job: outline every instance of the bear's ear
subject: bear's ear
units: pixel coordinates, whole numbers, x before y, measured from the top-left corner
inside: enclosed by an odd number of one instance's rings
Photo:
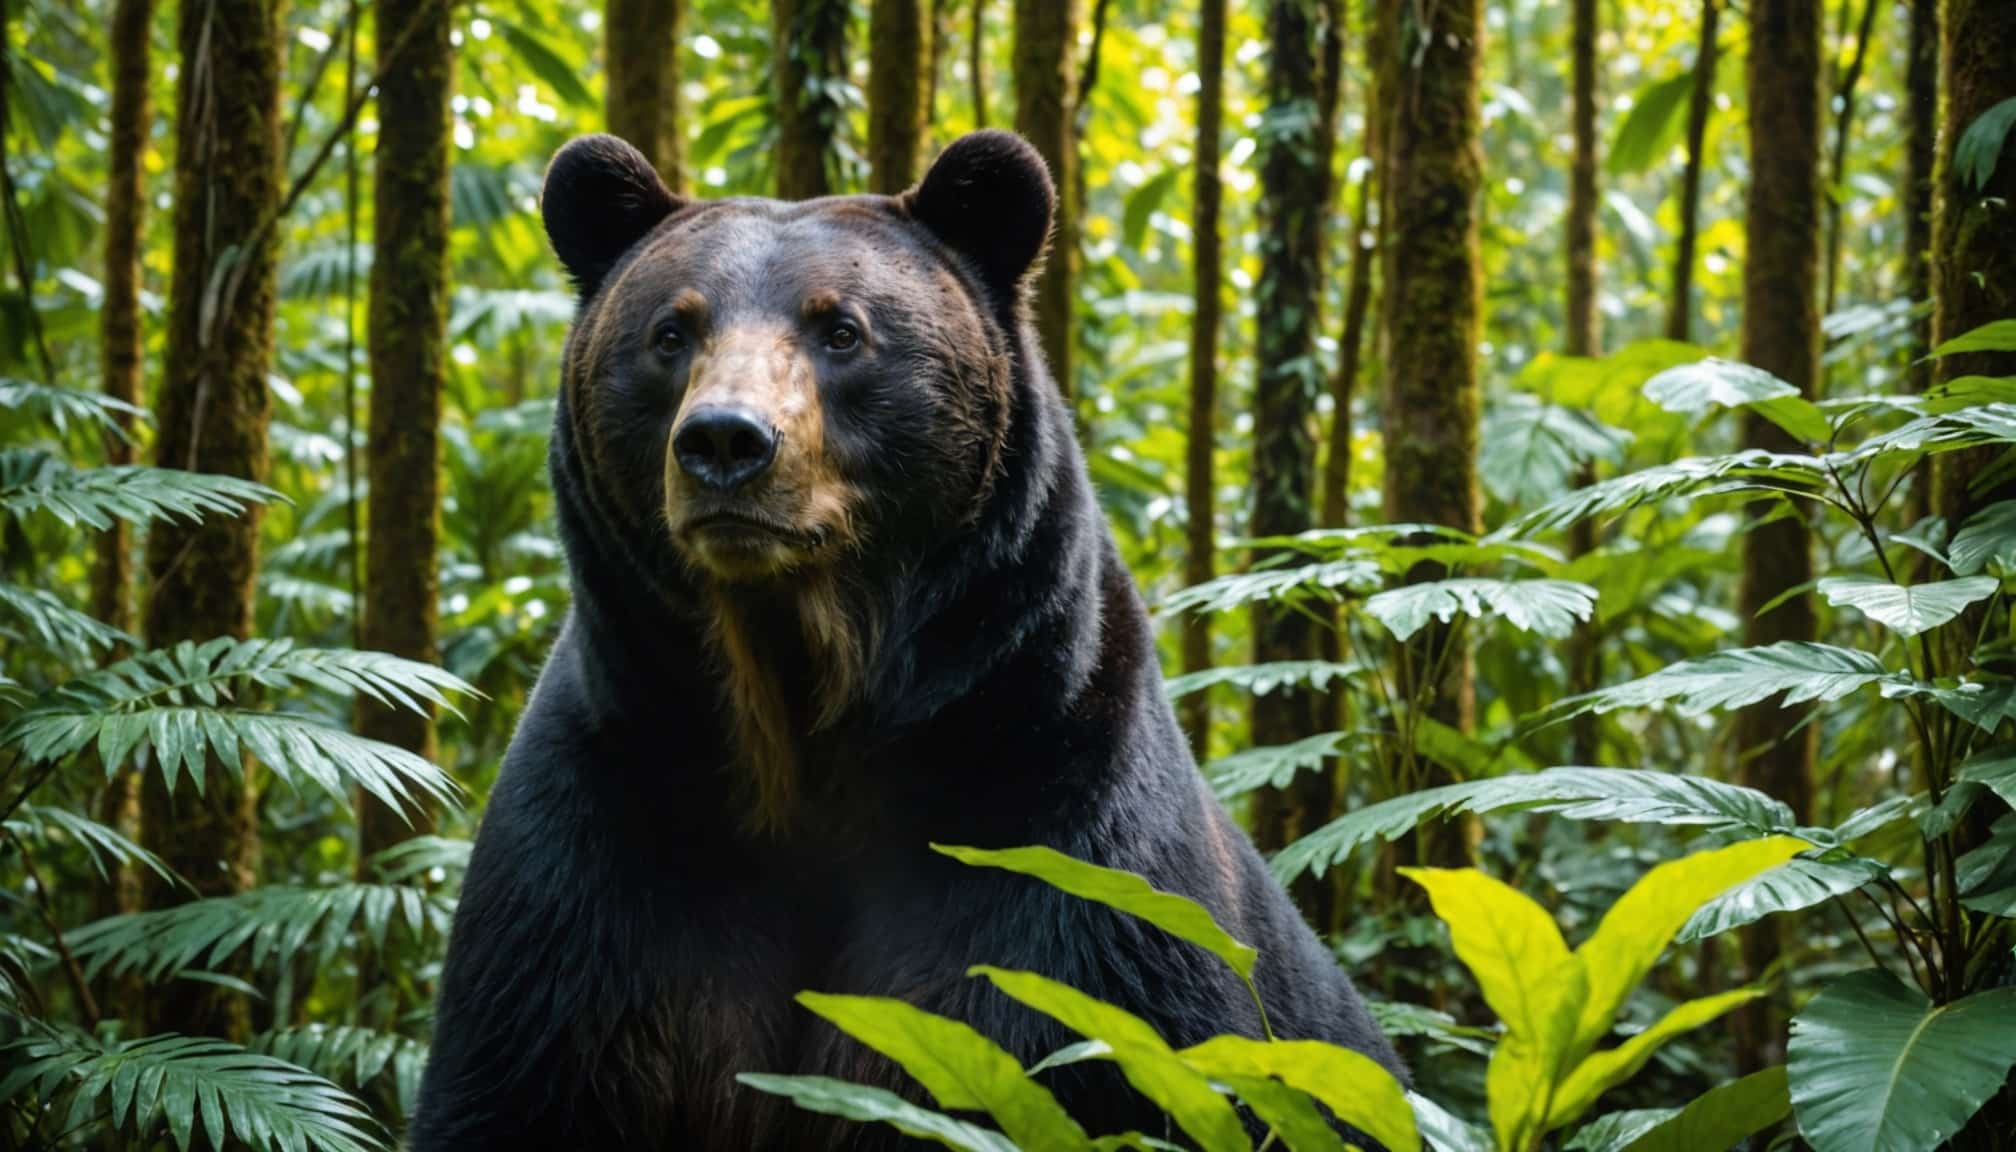
[[[1037,150],[1019,135],[1001,130],[982,130],[960,137],[939,155],[918,185],[903,194],[902,201],[909,214],[948,246],[971,260],[990,291],[1002,302],[1014,301],[1021,280],[1045,250],[1051,229],[1056,194],[1046,165]]]
[[[556,154],[547,169],[541,199],[542,217],[550,242],[584,299],[594,294],[605,276],[626,251],[680,206],[680,201],[670,192],[642,154],[618,137],[596,134],[574,138]]]

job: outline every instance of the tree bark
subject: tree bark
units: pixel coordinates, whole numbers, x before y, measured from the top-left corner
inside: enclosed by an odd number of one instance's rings
[[[438,660],[437,625],[441,414],[446,371],[447,275],[449,228],[450,98],[454,71],[452,7],[433,0],[378,0],[380,30],[413,28],[399,59],[383,72],[378,94],[379,129],[374,168],[374,255],[370,283],[368,350],[371,376],[367,470],[369,492],[362,641],[365,648],[432,664]],[[359,733],[434,759],[434,719],[427,713],[388,707],[360,698],[356,711]],[[360,856],[367,857],[432,826],[432,811],[419,810],[411,827],[381,801],[360,794]]]
[[[1878,8],[1877,0],[1865,0],[1853,55],[1838,85],[1835,102],[1837,106],[1831,155],[1828,171],[1830,184],[1837,194],[1825,196],[1826,220],[1826,253],[1823,315],[1832,314],[1837,302],[1843,206],[1837,192],[1845,185],[1849,144],[1855,116],[1856,92],[1864,68]]]
[[[1691,341],[1692,288],[1698,232],[1701,178],[1705,160],[1706,129],[1712,112],[1719,49],[1717,40],[1721,0],[1702,0],[1701,19],[1687,122],[1687,151],[1680,192],[1679,230],[1674,257],[1673,278],[1665,331],[1667,339],[1683,342]]]
[[[870,7],[868,92],[870,191],[888,195],[900,193],[916,180],[927,116],[929,80],[932,59],[931,33],[923,0],[873,0]]]
[[[944,84],[946,63],[954,29],[957,0],[931,0],[928,63],[923,101],[925,120],[924,152],[928,155],[943,143],[934,126],[942,124],[938,108],[938,95]]]
[[[1199,87],[1193,189],[1194,304],[1190,344],[1190,378],[1185,483],[1187,508],[1185,582],[1192,585],[1204,583],[1215,575],[1216,518],[1215,430],[1217,411],[1217,355],[1221,310],[1222,262],[1221,243],[1223,92],[1227,0],[1202,0],[1198,49]],[[1191,612],[1182,621],[1183,670],[1194,673],[1211,666],[1210,616]],[[1209,757],[1210,692],[1199,691],[1182,699],[1182,716],[1193,753],[1200,763]]]
[[[1075,52],[1082,0],[1014,0],[1013,70],[1016,96],[1015,128],[1035,147],[1050,169],[1058,200],[1050,248],[1034,290],[1035,314],[1042,351],[1059,388],[1067,398],[1073,393],[1074,291],[1078,261],[1078,186],[1076,149],[1072,122],[1076,85]]]
[[[1321,134],[1316,5],[1306,0],[1272,0],[1267,11],[1269,57],[1261,145],[1261,267],[1256,293],[1257,330],[1252,466],[1254,492],[1250,527],[1253,536],[1293,535],[1315,526],[1316,400],[1324,384],[1316,353],[1330,146]],[[1329,771],[1305,771],[1285,789],[1264,789],[1254,795],[1252,812],[1254,839],[1263,852],[1278,849],[1329,819],[1332,779]],[[1284,745],[1319,732],[1322,694],[1303,687],[1285,687],[1252,698],[1251,740],[1257,746]],[[1317,627],[1307,613],[1264,602],[1252,610],[1253,656],[1255,663],[1313,659],[1317,654]],[[1328,925],[1332,886],[1305,876],[1293,889],[1299,905],[1312,924]],[[1256,564],[1271,554],[1255,552]]]
[[[1903,195],[1905,248],[1904,275],[1907,297],[1914,303],[1932,300],[1931,254],[1933,245],[1934,192],[1939,107],[1940,33],[1939,0],[1910,0],[1906,77],[1906,187]],[[1931,380],[1932,364],[1922,359],[1931,347],[1932,319],[1930,313],[1914,323],[1908,358],[1908,378],[1912,392],[1923,392]],[[1917,513],[1913,522],[1929,511],[1930,466],[1920,470],[1923,482],[1914,487],[1913,506]]]
[[[1748,194],[1742,358],[1814,397],[1819,381],[1819,267],[1821,251],[1822,9],[1819,0],[1759,0],[1751,6],[1748,116],[1753,174]],[[1770,520],[1759,510],[1745,539],[1739,608],[1748,646],[1814,639],[1816,624],[1811,594],[1797,593],[1760,615],[1766,605],[1813,579],[1809,535],[1805,521],[1793,515]],[[1813,820],[1813,767],[1818,727],[1809,724],[1794,730],[1805,714],[1771,702],[1739,712],[1735,724],[1740,779],[1788,804],[1801,824]],[[1739,1062],[1746,1073],[1778,1062],[1783,1050],[1782,1005],[1760,1002],[1739,1011],[1736,1021]],[[1770,919],[1744,930],[1741,948],[1749,977],[1758,979],[1780,953],[1780,924]],[[1789,434],[1751,412],[1741,426],[1744,447],[1782,452],[1802,450]]]
[[[684,116],[681,83],[680,53],[688,6],[685,0],[607,0],[604,12],[606,79],[605,117],[609,132],[628,141],[649,159],[670,188],[680,192],[686,187]],[[381,14],[380,28],[395,27]]]
[[[847,0],[775,0],[772,6],[775,89],[777,196],[787,200],[810,199],[835,193],[831,167],[843,115],[834,87],[846,81],[846,36],[849,11]]]
[[[1596,122],[1598,13],[1597,0],[1573,0],[1571,39],[1571,113],[1573,145],[1569,206],[1566,224],[1566,288],[1563,351],[1574,358],[1600,356],[1597,302],[1597,155]],[[1602,654],[1595,622],[1579,622],[1565,648],[1571,694],[1594,691],[1602,677]],[[1598,718],[1592,713],[1575,717],[1570,726],[1571,762],[1579,766],[1595,763],[1599,731]],[[1579,519],[1568,532],[1567,551],[1571,559],[1591,552],[1596,544],[1594,519]],[[1575,476],[1578,487],[1595,483],[1594,467],[1585,464]]]
[[[985,19],[988,0],[971,0],[970,33],[968,42],[970,97],[976,130],[988,127],[985,58]]]
[[[279,75],[282,15],[268,0],[185,0],[180,13],[172,276],[165,367],[157,413],[156,461],[160,466],[263,479],[267,463],[268,373],[272,364],[276,255],[269,226],[280,197]],[[247,637],[252,630],[260,516],[256,508],[238,517],[208,517],[199,523],[162,521],[149,532],[146,558],[151,583],[144,632],[151,648],[220,636]],[[230,895],[251,885],[257,861],[256,788],[246,764],[208,764],[205,793],[199,796],[185,779],[171,798],[157,773],[148,773],[143,788],[143,839],[204,896]],[[182,980],[159,987],[149,1002],[148,1029],[243,1039],[249,1026],[248,1004],[240,994],[211,984]],[[189,898],[175,887],[150,879],[147,903],[162,908]]]
[[[1436,523],[1475,533],[1481,514],[1476,468],[1479,405],[1477,360],[1481,288],[1478,206],[1481,166],[1479,103],[1483,12],[1479,0],[1445,0],[1429,10],[1426,27],[1416,23],[1404,0],[1380,0],[1382,67],[1378,86],[1392,119],[1382,139],[1388,174],[1382,185],[1384,235],[1382,321],[1385,373],[1381,416],[1385,441],[1384,516],[1390,522]],[[1403,697],[1425,695],[1428,715],[1463,731],[1474,726],[1474,665],[1456,627],[1432,624],[1406,646],[1398,685]],[[1423,825],[1401,851],[1413,864],[1468,866],[1477,832],[1473,818]],[[1412,779],[1397,781],[1403,791],[1453,782],[1446,769],[1422,760]],[[1415,580],[1440,578],[1442,570],[1422,564],[1409,577]]]

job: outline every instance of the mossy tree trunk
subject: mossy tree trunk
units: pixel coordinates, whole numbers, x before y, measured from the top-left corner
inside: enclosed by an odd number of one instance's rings
[[[150,37],[154,0],[116,0],[108,36],[109,70],[112,82],[108,150],[109,174],[105,199],[103,299],[100,310],[102,388],[109,397],[134,406],[141,402],[144,338],[140,297],[142,274],[140,258],[146,208],[143,160],[152,124]],[[91,589],[92,615],[120,631],[133,631],[133,536],[125,522],[116,520],[96,537]],[[97,819],[131,836],[140,832],[139,776],[128,767],[108,783],[97,804]],[[96,902],[100,917],[135,912],[142,906],[142,878],[137,868],[118,866]],[[139,1013],[142,988],[138,980],[103,977],[96,992],[102,1008],[121,1017]],[[118,467],[135,461],[135,422],[125,414],[114,416],[126,436],[107,434],[104,439],[107,463]]]
[[[952,42],[957,12],[957,0],[931,0],[928,64],[922,101],[925,120],[923,151],[927,157],[946,142],[935,126],[941,124],[938,97],[944,86],[949,49]]]
[[[1073,127],[1077,71],[1074,65],[1082,0],[1014,0],[1013,75],[1016,99],[1015,128],[1035,147],[1050,169],[1058,200],[1050,248],[1035,288],[1035,314],[1042,350],[1059,389],[1068,397],[1073,392],[1074,296],[1078,258],[1078,165]]]
[[[987,80],[985,48],[985,31],[987,0],[970,0],[970,33],[968,38],[970,99],[975,128],[988,127],[987,102]]]
[[[1317,46],[1321,12],[1315,0],[1272,0],[1266,14],[1269,51],[1264,112],[1260,129],[1260,273],[1256,290],[1256,371],[1251,472],[1253,497],[1250,532],[1257,537],[1297,534],[1315,526],[1316,401],[1325,383],[1316,355],[1330,142],[1322,137]],[[1326,770],[1300,772],[1286,789],[1263,789],[1253,797],[1252,818],[1255,841],[1265,851],[1278,849],[1329,819],[1333,776]],[[1306,688],[1286,687],[1252,697],[1251,740],[1257,747],[1289,744],[1318,732],[1323,695]],[[1317,625],[1308,613],[1264,602],[1252,610],[1253,662],[1307,660],[1317,656]],[[1298,903],[1313,924],[1329,924],[1331,885],[1305,877],[1293,889]]]
[[[1665,333],[1668,339],[1684,342],[1691,340],[1692,290],[1699,225],[1701,180],[1705,159],[1706,131],[1714,106],[1714,93],[1719,54],[1718,38],[1721,0],[1703,0],[1686,127],[1686,153],[1679,199],[1679,231],[1676,243]]]
[[[1194,295],[1189,354],[1189,392],[1185,487],[1187,507],[1185,581],[1193,586],[1214,577],[1216,537],[1215,465],[1219,328],[1221,323],[1222,263],[1221,243],[1223,92],[1227,0],[1202,0],[1198,47],[1199,86],[1197,112],[1196,157],[1192,175]],[[1182,621],[1183,668],[1189,673],[1212,665],[1210,618],[1206,613],[1190,613]],[[1208,757],[1211,693],[1200,690],[1182,699],[1182,718],[1193,752],[1200,763]]]
[[[604,12],[604,37],[606,74],[605,119],[609,132],[630,142],[651,161],[669,187],[679,191],[686,186],[685,121],[681,83],[680,53],[688,11],[688,0],[607,0]],[[381,12],[379,29],[397,28]]]
[[[1864,0],[1853,53],[1839,80],[1832,103],[1835,113],[1834,132],[1828,168],[1828,187],[1845,188],[1849,158],[1849,145],[1854,125],[1858,85],[1866,64],[1870,42],[1878,10],[1877,0]],[[1840,199],[1833,194],[1824,198],[1826,217],[1823,316],[1835,310],[1838,298],[1843,209]]]
[[[1573,0],[1571,24],[1571,117],[1573,141],[1570,180],[1570,199],[1566,223],[1566,285],[1563,352],[1570,357],[1600,356],[1597,298],[1597,141],[1596,136],[1598,0]],[[1601,683],[1602,654],[1595,622],[1578,623],[1565,649],[1571,694],[1593,691]],[[1597,717],[1593,713],[1575,717],[1570,726],[1571,763],[1581,765],[1594,764],[1599,730]],[[1571,558],[1585,555],[1596,547],[1594,520],[1584,518],[1571,527],[1566,547]],[[1577,472],[1576,483],[1583,487],[1596,481],[1593,466],[1586,465]]]
[[[268,373],[272,364],[276,261],[270,226],[280,195],[279,73],[282,15],[269,0],[185,0],[180,10],[172,273],[165,368],[157,405],[156,461],[160,466],[263,479],[267,467]],[[150,587],[143,632],[150,647],[252,633],[260,515],[254,510],[238,518],[210,517],[197,524],[162,522],[151,529],[146,547]],[[152,772],[143,785],[143,840],[204,896],[230,895],[252,885],[257,860],[256,787],[245,765],[210,763],[200,797],[185,779],[172,798]],[[148,1029],[244,1039],[250,1016],[244,996],[216,985],[179,980],[156,989],[148,1004]],[[147,904],[160,908],[191,898],[178,888],[150,880]]]
[[[1939,0],[1910,0],[1908,17],[1905,103],[1906,137],[1905,185],[1901,199],[1904,216],[1904,288],[1909,301],[1931,301],[1935,170],[1939,112],[1940,32]],[[1924,357],[1931,347],[1932,319],[1930,312],[1914,321],[1907,349],[1907,381],[1911,392],[1923,392],[1931,382],[1934,365]],[[1933,463],[1927,459],[1915,469],[1906,516],[1912,525],[1932,513]]]
[[[847,81],[846,44],[849,9],[848,0],[775,0],[772,6],[774,96],[777,133],[775,156],[778,198],[789,200],[808,199],[836,193],[833,168],[843,115],[837,88]]]
[[[1819,280],[1821,249],[1822,9],[1819,0],[1759,0],[1750,8],[1749,119],[1752,177],[1748,193],[1741,358],[1814,397],[1819,381]],[[1749,646],[1814,639],[1816,624],[1811,594],[1798,591],[1813,578],[1807,522],[1796,516],[1776,516],[1761,504],[1744,539],[1738,610]],[[1801,824],[1813,821],[1813,773],[1818,727],[1773,701],[1739,712],[1734,723],[1740,779],[1788,804]],[[1739,1011],[1735,1021],[1739,1061],[1746,1073],[1779,1062],[1783,1048],[1782,1005],[1762,1000]],[[1769,918],[1745,930],[1741,941],[1745,972],[1758,979],[1781,953],[1780,922]],[[1746,413],[1741,429],[1744,447],[1782,452],[1802,450],[1788,434],[1757,415]]]
[[[1479,529],[1480,499],[1476,468],[1479,405],[1477,360],[1481,288],[1478,206],[1481,166],[1479,103],[1483,12],[1480,0],[1445,0],[1428,10],[1429,24],[1418,25],[1406,0],[1379,0],[1381,67],[1378,83],[1389,121],[1381,139],[1387,174],[1381,185],[1383,233],[1381,332],[1383,343],[1384,518],[1389,522],[1435,523],[1473,532]],[[1432,718],[1467,732],[1474,725],[1474,667],[1457,627],[1432,624],[1407,645],[1398,682],[1402,695],[1424,697]],[[1424,824],[1399,851],[1405,863],[1467,867],[1477,833],[1474,819]],[[1401,792],[1453,782],[1447,771],[1400,749],[1400,761],[1416,765],[1409,778],[1391,781]],[[1423,564],[1409,578],[1434,580],[1445,573]]]
[[[873,0],[870,7],[868,92],[870,191],[891,195],[901,192],[916,180],[927,119],[932,61],[932,30],[923,0]]]

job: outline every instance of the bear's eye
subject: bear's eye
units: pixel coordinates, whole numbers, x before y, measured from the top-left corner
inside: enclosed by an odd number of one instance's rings
[[[828,333],[826,344],[828,350],[835,352],[848,352],[857,347],[860,341],[859,331],[850,322],[842,321],[834,324]]]
[[[654,348],[662,356],[676,356],[686,348],[686,339],[675,324],[666,324],[658,329],[654,337]]]

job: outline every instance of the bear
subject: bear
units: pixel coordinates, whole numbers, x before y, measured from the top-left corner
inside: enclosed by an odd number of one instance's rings
[[[1163,690],[1149,616],[1097,506],[1069,410],[1041,358],[1027,298],[1051,233],[1055,194],[1045,163],[1019,135],[985,130],[955,140],[901,196],[693,200],[672,195],[640,153],[612,136],[578,137],[550,161],[540,206],[550,241],[580,297],[565,351],[548,463],[574,599],[501,766],[470,859],[439,984],[434,1037],[409,1136],[413,1152],[909,1147],[897,1130],[822,1117],[736,1082],[737,1072],[817,1074],[879,1085],[927,1103],[902,1070],[792,1002],[798,990],[890,996],[969,1022],[1027,1066],[1080,1038],[966,974],[975,963],[1035,971],[1129,1010],[1178,1046],[1262,1029],[1251,996],[1230,970],[1202,949],[1027,877],[951,861],[930,845],[1047,846],[1196,899],[1258,953],[1257,985],[1276,1035],[1336,1042],[1406,1074],[1357,993],[1204,783]],[[1046,1070],[1041,1079],[1090,1133],[1171,1134],[1166,1120],[1100,1059]]]

